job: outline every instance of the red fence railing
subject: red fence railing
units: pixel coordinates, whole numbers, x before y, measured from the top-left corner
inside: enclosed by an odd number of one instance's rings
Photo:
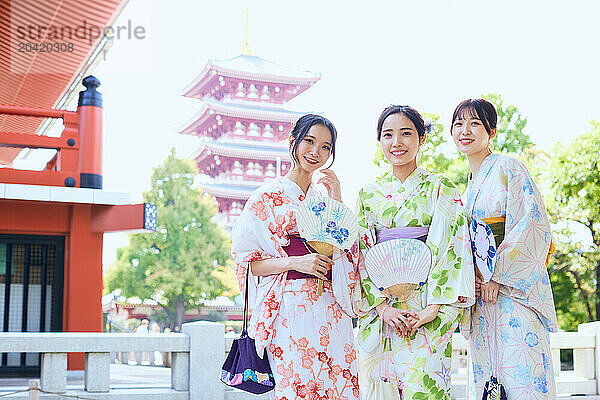
[[[91,188],[102,189],[102,95],[95,89],[101,84],[94,76],[88,76],[82,81],[87,90],[80,92],[77,112],[70,111],[27,107],[8,105],[0,105],[0,114],[9,115],[62,119],[64,127],[60,137],[52,137],[10,132],[0,132],[0,147],[40,149],[53,149],[57,151],[56,155],[48,162],[44,170],[40,171],[23,170],[12,168],[0,168],[0,183],[42,185]]]

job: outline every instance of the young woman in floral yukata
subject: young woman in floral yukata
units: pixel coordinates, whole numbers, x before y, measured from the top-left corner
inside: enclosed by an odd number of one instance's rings
[[[367,312],[360,319],[358,332],[361,395],[366,399],[383,398],[379,388],[382,381],[396,382],[400,399],[450,399],[450,373],[452,349],[451,338],[459,323],[463,309],[474,304],[474,273],[465,217],[459,192],[450,179],[417,167],[417,155],[426,138],[426,125],[420,114],[410,106],[390,106],[383,111],[377,124],[377,137],[385,157],[391,165],[391,170],[360,190],[358,202],[359,224],[362,229],[360,245],[365,255],[373,245],[394,237],[413,238],[423,240],[432,253],[432,265],[426,283],[417,287],[404,301],[375,286],[362,266],[360,271],[362,292],[361,312]]]
[[[352,310],[353,291],[357,286],[358,243],[346,255],[333,261],[327,257],[310,252],[299,238],[295,215],[300,204],[308,198],[322,195],[312,181],[314,172],[323,166],[331,156],[335,159],[336,130],[332,123],[322,116],[308,114],[298,120],[290,134],[290,150],[294,164],[289,174],[254,190],[232,230],[232,254],[237,266],[237,274],[242,293],[249,289],[249,307],[253,310],[249,326],[249,335],[255,339],[257,353],[262,357],[265,348],[275,380],[275,388],[271,398],[279,400],[305,399],[352,400],[359,398],[357,370],[357,353],[354,347],[351,318],[355,315]],[[333,171],[327,168],[320,171],[325,175],[315,183],[322,183],[327,189],[329,197],[341,201],[340,183]],[[323,291],[318,295],[318,278],[324,280]],[[246,273],[250,273],[249,288],[245,287]]]
[[[557,322],[547,266],[549,255],[553,251],[551,232],[543,200],[526,167],[515,158],[490,152],[490,140],[496,136],[497,113],[493,105],[484,99],[467,99],[457,106],[452,119],[452,135],[458,150],[467,156],[471,171],[465,196],[465,209],[468,219],[482,219],[489,224],[499,224],[499,232],[495,271],[490,281],[484,284],[478,276],[476,283],[477,302],[466,325],[460,329],[469,339],[470,379],[467,394],[469,399],[481,400],[484,384],[493,374],[503,386],[509,400],[556,399],[556,393],[548,332],[557,331]]]

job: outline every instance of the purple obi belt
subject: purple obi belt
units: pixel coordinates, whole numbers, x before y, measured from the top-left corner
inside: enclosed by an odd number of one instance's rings
[[[377,230],[377,244],[396,239],[416,239],[421,241],[425,243],[427,239],[429,228],[427,227],[398,227],[396,228],[384,228]]]
[[[298,236],[296,235],[289,235],[290,244],[287,246],[282,247],[288,256],[301,256],[317,252],[313,249]],[[309,278],[316,279],[315,276],[294,270],[290,270],[287,274],[287,280],[303,279],[307,279]],[[325,275],[330,282],[332,278],[332,273],[330,268]]]

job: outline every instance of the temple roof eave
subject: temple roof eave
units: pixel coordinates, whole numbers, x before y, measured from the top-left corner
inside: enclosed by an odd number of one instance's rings
[[[241,55],[231,59],[219,61],[217,60],[210,60],[199,75],[187,87],[183,89],[183,95],[189,97],[194,97],[202,91],[202,87],[216,75],[249,80],[255,80],[283,84],[302,85],[308,88],[321,79],[322,74],[298,70],[280,65],[261,58],[256,56]]]
[[[233,104],[227,104],[209,101],[205,101],[200,111],[193,116],[179,131],[181,134],[195,134],[210,117],[216,114],[225,116],[257,120],[258,121],[266,121],[292,123],[301,115],[305,114],[305,112],[299,112],[282,109],[280,110],[272,108],[245,106]]]
[[[275,161],[279,158],[281,161],[290,162],[291,158],[287,149],[283,148],[279,151],[266,151],[262,152],[254,148],[243,149],[239,148],[235,148],[225,145],[208,142],[202,144],[192,156],[197,162],[200,162],[211,155],[217,155],[220,157],[239,159],[269,161]]]
[[[200,184],[204,191],[218,198],[224,198],[242,200],[247,200],[255,189],[256,188],[242,189],[225,188],[218,185]]]

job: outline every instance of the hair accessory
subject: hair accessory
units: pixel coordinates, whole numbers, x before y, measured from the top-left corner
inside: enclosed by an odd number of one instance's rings
[[[424,119],[424,123],[425,133],[428,134],[432,133],[434,129],[435,124],[432,121],[428,119]]]
[[[291,122],[291,131],[292,133],[293,132],[299,119],[299,118],[296,119]],[[290,136],[292,136],[292,135],[290,132]]]

